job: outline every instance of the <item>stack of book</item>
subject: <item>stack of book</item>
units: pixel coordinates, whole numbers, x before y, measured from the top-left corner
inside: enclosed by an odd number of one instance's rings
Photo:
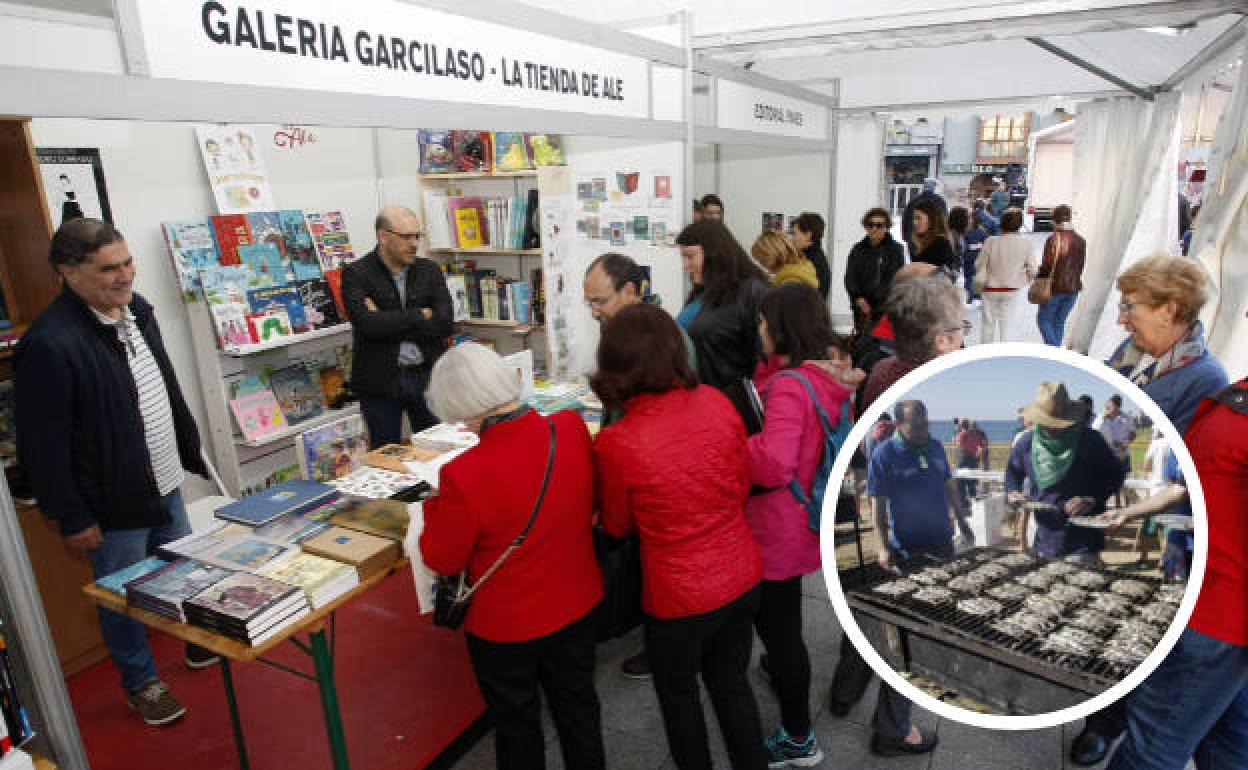
[[[100,587],[124,598],[126,596],[125,585],[131,581],[167,566],[170,562],[159,557],[153,556],[144,559],[136,563],[111,574],[102,577],[96,580],[95,584]]]
[[[281,483],[219,508],[214,514],[217,518],[254,527],[262,526],[286,514],[310,512],[338,500],[339,492],[328,484],[302,479],[293,479]]]
[[[354,566],[362,580],[387,567],[400,557],[400,544],[394,540],[334,526],[322,533],[306,541],[301,545],[306,552]]]
[[[346,503],[329,519],[333,525],[393,540],[400,543],[404,542],[410,519],[407,504],[401,501],[388,499],[350,501]]]
[[[259,575],[294,586],[303,590],[312,609],[317,610],[354,588],[359,582],[359,573],[350,565],[308,553],[302,553],[292,559],[261,569]]]
[[[292,210],[214,215],[207,220],[164,222],[161,227],[187,303],[206,301],[213,316],[219,345],[225,351],[344,323],[345,314],[340,293],[342,265],[355,258],[341,213]]]
[[[267,577],[239,572],[231,575],[184,602],[186,618],[192,623],[228,637],[253,645],[263,642],[309,614],[310,610],[306,594],[300,588]]]
[[[187,622],[184,606],[185,602],[232,575],[229,570],[190,559],[183,559],[125,583],[124,590],[128,605],[145,609],[181,622]]]

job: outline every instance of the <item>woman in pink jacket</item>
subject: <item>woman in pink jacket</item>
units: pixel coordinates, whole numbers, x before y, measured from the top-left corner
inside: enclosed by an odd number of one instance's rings
[[[746,517],[762,555],[764,568],[761,605],[754,624],[767,652],[766,663],[780,704],[782,727],[766,741],[772,767],[815,765],[823,757],[810,723],[810,660],[802,635],[802,577],[821,567],[819,535],[808,526],[808,516],[789,486],[794,479],[808,495],[822,454],[824,434],[807,382],[833,424],[840,419],[842,407],[854,392],[837,378],[835,365],[828,361],[830,348],[839,348],[842,342],[832,330],[827,309],[817,292],[806,285],[794,284],[774,288],[763,298],[759,332],[765,358],[755,375],[755,384],[764,404],[763,431],[748,438],[751,483],[767,490],[748,499]]]

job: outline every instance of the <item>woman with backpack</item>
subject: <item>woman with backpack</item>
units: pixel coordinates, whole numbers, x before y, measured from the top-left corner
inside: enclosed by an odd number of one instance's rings
[[[829,361],[830,349],[842,350],[843,342],[832,330],[827,308],[816,290],[803,284],[787,284],[773,289],[762,299],[759,332],[765,359],[753,377],[764,406],[763,430],[747,439],[752,484],[766,490],[749,498],[745,514],[763,559],[762,597],[755,625],[766,652],[766,665],[781,707],[782,725],[766,742],[772,767],[811,766],[823,758],[813,730],[809,705],[810,659],[802,637],[802,577],[821,568],[818,522],[811,520],[811,509],[817,511],[828,477],[820,462],[825,459],[825,439],[843,439],[851,420],[854,377],[850,375],[847,355]]]

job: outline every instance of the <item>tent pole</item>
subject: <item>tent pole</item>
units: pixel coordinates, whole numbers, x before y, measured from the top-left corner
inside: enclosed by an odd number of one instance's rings
[[[1154,101],[1154,91],[1137,86],[1092,63],[1085,60],[1059,47],[1040,37],[1027,37],[1026,40],[1036,46],[1127,91],[1147,101]]]
[[[1230,46],[1244,40],[1248,32],[1248,17],[1241,17],[1241,19],[1227,29],[1159,86],[1160,90],[1167,91],[1173,89],[1209,62],[1221,54]]]

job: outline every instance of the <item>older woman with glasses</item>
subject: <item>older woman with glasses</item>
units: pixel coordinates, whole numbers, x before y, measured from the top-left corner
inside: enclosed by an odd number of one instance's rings
[[[879,317],[896,273],[904,263],[904,251],[901,243],[894,239],[890,232],[892,221],[888,212],[882,208],[871,208],[863,217],[862,224],[866,232],[865,237],[853,246],[848,256],[844,282],[853,310],[855,328],[861,329],[869,325],[869,321]]]

